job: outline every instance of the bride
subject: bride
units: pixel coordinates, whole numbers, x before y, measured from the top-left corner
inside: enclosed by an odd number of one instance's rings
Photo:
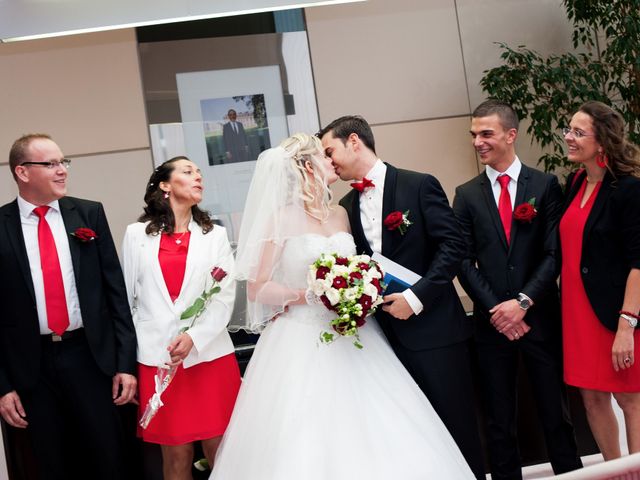
[[[297,134],[259,156],[249,192],[241,228],[236,266],[240,278],[247,280],[248,309],[245,324],[236,327],[262,332],[244,379],[230,423],[225,434],[210,478],[220,480],[256,480],[427,479],[474,479],[461,453],[426,398],[396,357],[372,316],[359,331],[363,349],[354,348],[351,338],[339,337],[330,345],[319,343],[320,333],[329,328],[332,313],[305,293],[308,267],[324,252],[348,256],[356,253],[346,213],[341,207],[331,205],[329,186],[338,178],[329,159],[324,154],[318,138],[304,134]]]

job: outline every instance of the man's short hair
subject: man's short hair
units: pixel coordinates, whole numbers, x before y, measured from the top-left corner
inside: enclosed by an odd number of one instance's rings
[[[9,164],[11,172],[15,180],[17,180],[17,176],[15,172],[15,168],[26,161],[28,161],[28,154],[27,152],[32,141],[39,139],[45,139],[52,140],[50,135],[42,133],[32,133],[30,134],[26,134],[22,136],[14,142],[10,150],[9,157]]]
[[[365,118],[355,115],[357,116],[343,116],[333,121],[318,132],[317,136],[321,138],[327,133],[332,132],[334,138],[339,138],[345,145],[349,136],[353,133],[357,134],[364,144],[368,148],[375,154],[375,140],[371,129]]]
[[[472,117],[477,118],[490,116],[495,114],[498,115],[501,124],[505,130],[514,129],[518,130],[519,126],[519,119],[517,114],[510,105],[502,101],[495,99],[489,99],[478,105],[472,114]]]

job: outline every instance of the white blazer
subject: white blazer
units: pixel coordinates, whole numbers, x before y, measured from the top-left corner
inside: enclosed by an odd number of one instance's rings
[[[211,286],[210,270],[218,265],[228,273],[221,283],[221,291],[213,296],[206,310],[188,331],[195,345],[182,364],[185,368],[221,357],[235,350],[226,328],[232,313],[235,296],[235,282],[233,278],[234,259],[225,228],[217,225],[207,234],[192,220],[188,226],[191,232],[184,279],[180,293],[174,304],[171,300],[162,273],[158,258],[161,235],[149,235],[145,233],[146,223],[134,223],[127,227],[123,243],[123,267],[129,303],[132,309],[132,314],[137,336],[138,347],[137,358],[139,363],[151,366],[162,366],[170,359],[167,348],[182,327],[190,325],[191,320],[180,320],[181,313],[193,303],[195,299]]]

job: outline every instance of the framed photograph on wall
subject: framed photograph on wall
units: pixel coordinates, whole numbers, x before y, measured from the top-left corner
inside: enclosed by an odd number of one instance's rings
[[[268,119],[263,94],[248,95],[201,100],[201,105],[209,166],[255,160],[262,151],[271,147],[269,135]]]
[[[205,191],[202,207],[221,216],[228,216],[232,224],[234,215],[242,212],[257,157],[264,150],[278,144],[289,135],[279,65],[197,72],[177,73],[176,78],[186,155],[201,168],[205,185]]]

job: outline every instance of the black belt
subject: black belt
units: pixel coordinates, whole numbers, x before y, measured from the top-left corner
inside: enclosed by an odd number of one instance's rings
[[[41,335],[41,339],[47,343],[52,342],[60,342],[73,339],[75,338],[79,338],[84,336],[84,328],[79,328],[77,329],[63,332],[61,336],[54,333],[49,334]]]

